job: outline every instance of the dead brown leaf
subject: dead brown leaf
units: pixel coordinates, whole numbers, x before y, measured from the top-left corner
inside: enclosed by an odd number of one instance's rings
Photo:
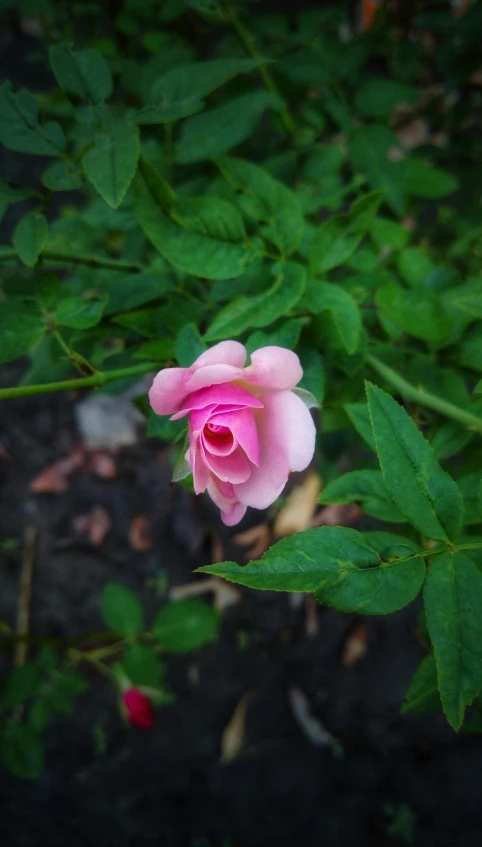
[[[317,634],[319,627],[318,609],[319,605],[314,594],[305,594],[305,633],[308,638],[312,638]]]
[[[368,645],[368,640],[370,632],[370,623],[358,623],[350,631],[344,645],[341,657],[342,664],[346,667],[350,667],[357,663],[366,654]]]
[[[150,523],[146,517],[142,515],[138,515],[131,522],[129,533],[129,544],[132,549],[140,552],[144,552],[151,549],[153,544],[152,540]]]
[[[248,707],[253,695],[252,691],[247,691],[241,698],[236,707],[230,720],[223,731],[221,742],[221,753],[220,762],[227,763],[233,761],[239,754],[243,748],[245,739],[246,716]]]
[[[397,135],[399,142],[404,150],[410,150],[427,143],[429,136],[429,127],[427,122],[422,118],[415,118],[397,129]]]
[[[75,447],[69,455],[49,466],[42,471],[32,480],[29,487],[33,493],[64,493],[68,488],[69,482],[69,478],[73,471],[81,467],[84,461],[84,452],[82,447]]]
[[[311,527],[328,526],[349,526],[361,518],[363,513],[356,504],[331,504],[322,509],[311,521]]]
[[[214,564],[219,563],[225,561],[226,558],[223,545],[221,540],[215,531],[213,531],[211,537],[211,562]]]
[[[340,743],[324,726],[321,721],[312,714],[311,709],[311,703],[305,694],[298,688],[294,686],[289,689],[289,701],[292,712],[299,726],[310,742],[316,746],[330,746],[335,754],[339,754],[342,752]]]
[[[116,465],[112,455],[105,451],[89,451],[86,455],[85,469],[97,476],[104,479],[111,479],[115,478],[117,471]]]
[[[222,613],[229,607],[240,601],[242,596],[240,591],[228,583],[218,577],[214,576],[209,578],[174,587],[169,592],[169,596],[171,600],[179,600],[212,592],[214,595],[214,605],[216,609]]]
[[[245,560],[249,560],[258,558],[266,551],[270,544],[271,540],[271,534],[270,529],[267,523],[263,523],[252,528],[236,534],[232,539],[234,543],[248,548],[244,553]]]
[[[304,530],[308,528],[316,508],[318,498],[321,488],[321,481],[317,473],[309,473],[300,484],[293,488],[287,498],[286,503],[277,515],[274,526],[274,535],[279,538],[291,535]]]
[[[93,547],[100,547],[111,528],[111,520],[106,510],[100,506],[95,506],[89,513],[76,517],[74,521],[74,530],[76,534],[86,536]]]

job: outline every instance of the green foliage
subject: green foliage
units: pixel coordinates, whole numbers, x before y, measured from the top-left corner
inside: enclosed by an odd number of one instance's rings
[[[137,634],[142,630],[143,622],[143,613],[139,600],[135,594],[123,586],[118,584],[109,584],[104,589],[101,602],[102,614],[107,624],[112,631],[118,635],[128,636]]]
[[[0,86],[0,142],[18,157],[17,180],[0,181],[0,215],[7,236],[0,248],[0,363],[26,357],[19,385],[0,389],[0,400],[87,375],[90,385],[132,386],[141,374],[172,366],[187,367],[213,343],[236,338],[251,352],[273,344],[296,351],[303,367],[302,388],[308,405],[324,404],[317,416],[322,504],[359,504],[368,528],[364,534],[344,527],[315,528],[278,542],[261,558],[242,567],[227,561],[206,570],[253,588],[314,592],[320,602],[348,612],[387,614],[414,600],[423,583],[430,651],[414,677],[404,708],[408,713],[441,706],[454,727],[460,727],[466,706],[482,695],[479,642],[482,450],[482,306],[479,138],[473,128],[480,97],[472,76],[479,64],[472,12],[454,20],[448,12],[398,16],[387,6],[373,31],[342,39],[348,15],[343,7],[313,15],[294,10],[289,24],[268,12],[250,16],[251,7],[240,2],[236,25],[227,4],[203,0],[166,4],[122,2],[106,37],[103,4],[88,6],[88,25],[74,25],[61,4],[21,4],[21,13],[44,20],[44,38],[34,60],[47,64],[48,86],[33,93],[7,81]],[[219,623],[216,611],[196,600],[166,605],[156,616],[151,633],[144,634],[143,611],[134,593],[115,585],[106,588],[100,605],[108,628],[130,644],[116,656],[116,672],[168,699],[156,650],[193,650],[215,637]],[[82,686],[74,656],[53,664],[43,656],[10,674],[2,696],[8,729],[0,735],[1,759],[18,775],[36,776],[43,760],[41,733],[55,713],[65,711]],[[135,402],[147,412],[147,435],[182,447],[187,425],[150,414],[144,397]],[[17,725],[9,718],[20,707],[26,715]],[[181,463],[174,474],[180,479],[191,467]]]
[[[218,631],[220,622],[219,614],[216,610],[197,598],[191,598],[168,604],[162,608],[155,618],[152,627],[152,632],[156,640],[164,650],[177,653],[190,651],[199,648],[213,640]]]

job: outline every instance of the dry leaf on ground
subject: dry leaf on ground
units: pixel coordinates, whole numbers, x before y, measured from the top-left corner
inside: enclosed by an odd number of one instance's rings
[[[339,741],[323,726],[322,722],[311,713],[311,703],[305,694],[298,688],[294,686],[289,689],[289,701],[292,712],[300,728],[311,743],[317,746],[327,746],[331,747],[336,756],[343,752]]]
[[[111,520],[106,510],[100,506],[95,506],[89,513],[76,517],[73,524],[75,533],[79,535],[83,535],[87,537],[91,545],[95,547],[100,547],[111,528]]]
[[[30,490],[34,493],[64,493],[68,488],[69,482],[69,478],[73,471],[80,468],[83,464],[84,460],[84,453],[82,447],[75,447],[69,455],[49,466],[39,473],[30,483]]]
[[[235,604],[240,601],[242,596],[240,591],[220,578],[214,577],[203,579],[182,585],[173,587],[169,592],[169,598],[172,600],[180,600],[188,597],[197,596],[211,592],[214,594],[214,605],[216,609],[222,613],[227,608]]]
[[[315,516],[311,522],[311,527],[330,526],[349,526],[360,519],[363,513],[356,504],[332,504],[324,508]]]
[[[357,663],[367,652],[369,634],[370,634],[370,623],[358,623],[350,631],[344,645],[341,657],[342,664],[346,667],[350,667]]]
[[[129,533],[129,543],[131,548],[137,551],[144,552],[151,549],[153,544],[151,534],[151,527],[150,523],[146,517],[142,515],[137,515],[131,522]]]
[[[237,534],[231,538],[234,543],[249,548],[243,553],[245,560],[250,560],[258,558],[265,552],[270,545],[271,541],[271,533],[267,523],[263,523]]]
[[[241,698],[236,707],[230,720],[223,731],[221,742],[221,753],[220,762],[227,763],[233,761],[241,751],[243,749],[245,738],[246,716],[248,707],[253,695],[251,691],[247,691]]]
[[[293,488],[287,498],[286,503],[277,515],[274,526],[274,534],[277,538],[288,536],[308,528],[315,511],[321,488],[321,482],[319,476],[315,473],[309,473],[300,484]]]

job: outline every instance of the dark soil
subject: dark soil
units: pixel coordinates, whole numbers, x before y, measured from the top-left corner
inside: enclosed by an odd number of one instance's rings
[[[402,842],[386,830],[403,803],[415,817],[413,843],[425,847],[479,847],[481,834],[482,740],[476,736],[454,734],[442,717],[400,718],[399,705],[423,651],[413,632],[418,608],[372,620],[367,655],[349,669],[343,666],[339,657],[354,618],[328,609],[319,609],[319,630],[313,638],[305,636],[304,609],[293,610],[286,595],[245,590],[242,601],[227,611],[218,640],[195,655],[168,659],[168,678],[177,702],[159,711],[155,727],[150,732],[126,728],[117,710],[115,694],[99,677],[78,701],[73,715],[56,720],[48,731],[46,765],[42,779],[31,783],[0,772],[0,843],[12,847],[155,847],[253,847],[358,845],[366,847]],[[209,526],[223,532],[206,502],[170,485],[167,456],[159,442],[145,442],[119,453],[117,478],[104,481],[84,472],[76,472],[65,495],[30,495],[28,482],[42,469],[68,452],[79,439],[74,425],[72,397],[53,395],[3,403],[0,439],[12,458],[1,460],[3,475],[0,497],[0,537],[21,540],[26,526],[33,523],[40,529],[34,579],[31,629],[34,634],[67,637],[101,628],[98,599],[104,583],[117,580],[139,591],[148,610],[158,603],[148,580],[163,568],[171,586],[191,581],[193,568],[210,561]],[[336,757],[330,747],[315,747],[300,730],[289,707],[288,690],[297,685],[310,699],[314,713],[342,745],[343,755]],[[113,528],[99,551],[73,539],[72,520],[94,505],[103,505],[112,517]],[[220,764],[221,735],[242,695],[251,690],[244,751],[231,764]],[[4,554],[0,567],[0,618],[14,625],[18,593],[19,557]],[[155,527],[153,548],[145,553],[132,552],[127,541],[129,523],[137,514],[146,514]],[[106,752],[101,754],[94,744],[98,726],[106,733]],[[15,368],[9,367],[3,385],[12,380]],[[223,537],[228,557],[232,555],[226,530]]]

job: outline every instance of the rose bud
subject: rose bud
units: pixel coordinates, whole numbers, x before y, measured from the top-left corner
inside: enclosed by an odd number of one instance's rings
[[[225,525],[236,525],[243,517],[248,506],[263,509],[271,505],[284,489],[290,472],[304,470],[312,459],[315,446],[315,427],[309,410],[293,390],[304,374],[298,357],[294,352],[275,346],[261,348],[251,354],[251,364],[244,368],[247,352],[241,343],[232,340],[220,342],[199,356],[190,368],[165,368],[156,375],[149,393],[151,407],[158,415],[172,415],[172,421],[188,416],[190,446],[184,457],[192,468],[194,488],[196,494],[207,491],[220,510]]]
[[[142,691],[137,688],[129,688],[123,692],[122,699],[127,718],[130,724],[137,727],[146,729],[151,728],[155,721],[155,716],[153,707],[151,701]]]

